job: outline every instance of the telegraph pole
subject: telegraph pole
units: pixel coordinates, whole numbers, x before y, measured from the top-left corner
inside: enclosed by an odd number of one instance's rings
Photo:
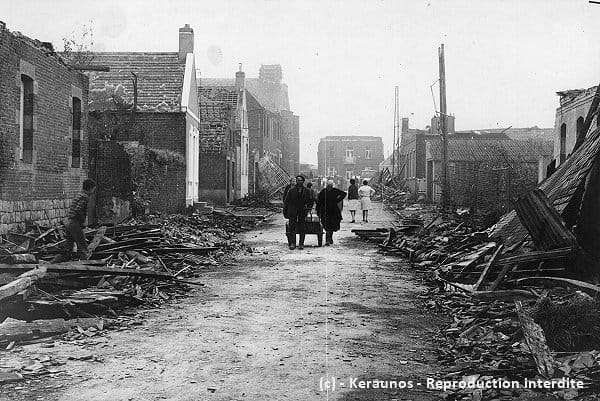
[[[444,208],[448,205],[448,177],[447,173],[448,167],[448,163],[447,124],[446,90],[445,71],[444,44],[440,44],[442,45],[438,48],[439,64],[440,98],[440,128],[442,140],[442,184],[441,203]]]
[[[391,178],[393,183],[396,167],[397,162],[396,158],[399,158],[399,154],[396,154],[396,150],[398,138],[398,121],[399,117],[398,102],[398,86],[396,86],[395,89],[394,117],[394,130],[392,148]]]

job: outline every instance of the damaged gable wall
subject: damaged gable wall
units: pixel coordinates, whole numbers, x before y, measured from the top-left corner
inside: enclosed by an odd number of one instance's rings
[[[86,121],[88,94],[88,80],[84,75],[70,69],[57,57],[49,47],[16,32],[12,33],[0,22],[0,124],[0,233],[25,229],[26,222],[36,222],[46,226],[61,222],[66,215],[71,200],[81,189],[82,181],[87,178],[88,156]],[[33,149],[31,162],[21,160],[20,127],[22,74],[33,80]],[[80,161],[79,167],[73,167],[72,157],[73,125],[73,97],[79,98],[81,106]]]

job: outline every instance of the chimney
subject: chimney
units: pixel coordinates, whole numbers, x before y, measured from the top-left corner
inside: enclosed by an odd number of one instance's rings
[[[236,72],[235,77],[235,86],[238,91],[244,90],[245,86],[245,74],[242,70],[242,65],[243,64],[239,63],[239,71]]]
[[[403,147],[408,139],[409,123],[409,119],[407,118],[402,118],[401,123],[401,133],[400,142]]]
[[[194,52],[194,36],[193,29],[188,25],[190,24],[185,24],[185,26],[179,29],[179,47],[178,58],[180,62],[185,63],[186,59],[186,54]]]

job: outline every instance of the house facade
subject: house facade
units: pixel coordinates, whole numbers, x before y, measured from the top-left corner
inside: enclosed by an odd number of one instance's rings
[[[178,212],[198,201],[199,175],[199,113],[194,54],[194,30],[187,25],[179,29],[179,48],[177,52],[95,52],[91,54],[90,66],[107,67],[110,71],[93,71],[89,73],[90,83],[89,128],[91,133],[90,144],[93,165],[107,164],[97,158],[103,154],[98,151],[97,142],[105,140],[117,141],[126,145],[128,149],[145,149],[157,153],[165,153],[182,162],[164,165],[148,183],[151,188],[147,195],[147,210],[163,212]],[[115,176],[103,169],[96,169],[95,176],[98,181],[99,201],[105,197],[103,208],[110,209],[112,203],[117,209],[116,201],[109,191]]]
[[[199,79],[199,104],[201,117],[200,134],[200,199],[221,205],[245,197],[249,191],[249,177],[250,173],[249,162],[250,148],[249,127],[248,97],[245,88],[245,73],[240,69],[236,74],[236,80],[203,78]]]
[[[86,76],[70,68],[55,52],[51,43],[31,39],[18,32],[12,32],[0,21],[0,132],[0,151],[2,155],[0,163],[0,233],[4,234],[10,231],[25,230],[27,225],[34,224],[49,226],[60,222],[66,217],[71,200],[81,191],[82,181],[88,177],[88,132],[86,128],[88,97],[88,80]]]
[[[586,89],[569,90],[557,92],[560,104],[556,111],[554,134],[555,139],[553,155],[557,165],[562,164],[572,152],[578,136],[587,134],[583,132],[583,126],[597,89],[597,86]],[[599,126],[597,121],[591,128]]]
[[[332,178],[338,185],[345,186],[351,178],[370,179],[378,170],[380,163],[384,161],[383,145],[382,138],[374,136],[328,136],[321,139],[318,146],[318,167],[319,175]]]

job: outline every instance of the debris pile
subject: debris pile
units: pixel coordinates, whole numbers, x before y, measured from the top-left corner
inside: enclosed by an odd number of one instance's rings
[[[89,228],[84,231],[89,244],[89,258],[76,261],[61,261],[64,257],[65,234],[62,227],[45,228],[37,226],[24,234],[10,233],[0,245],[0,344],[5,346],[14,341],[25,341],[68,332],[83,338],[94,335],[111,324],[127,306],[143,304],[157,305],[174,298],[183,297],[192,286],[203,286],[195,278],[200,277],[204,269],[221,265],[234,253],[246,251],[244,244],[235,237],[236,233],[252,227],[267,216],[265,212],[257,211],[242,213],[238,210],[218,210],[209,215],[196,215],[144,216],[140,219],[109,227]]]
[[[465,218],[470,214],[460,210],[452,215],[438,215],[432,210],[415,210],[415,206],[396,209],[400,223],[391,227],[378,227],[354,231],[361,237],[378,242],[380,251],[407,259],[413,267],[430,279],[433,287],[427,306],[452,317],[453,322],[440,333],[445,346],[440,348],[439,355],[450,379],[468,381],[497,379],[518,381],[523,386],[525,380],[544,380],[551,388],[463,389],[448,391],[448,399],[511,399],[520,396],[523,391],[549,391],[566,400],[581,396],[596,400],[600,387],[600,334],[598,298],[600,287],[590,283],[597,281],[600,255],[597,231],[600,215],[597,211],[598,194],[597,179],[600,174],[600,129],[595,129],[552,176],[543,182],[540,187],[518,200],[513,211],[502,217],[496,225],[484,231],[487,221]],[[582,388],[558,385],[570,380],[578,381]]]

